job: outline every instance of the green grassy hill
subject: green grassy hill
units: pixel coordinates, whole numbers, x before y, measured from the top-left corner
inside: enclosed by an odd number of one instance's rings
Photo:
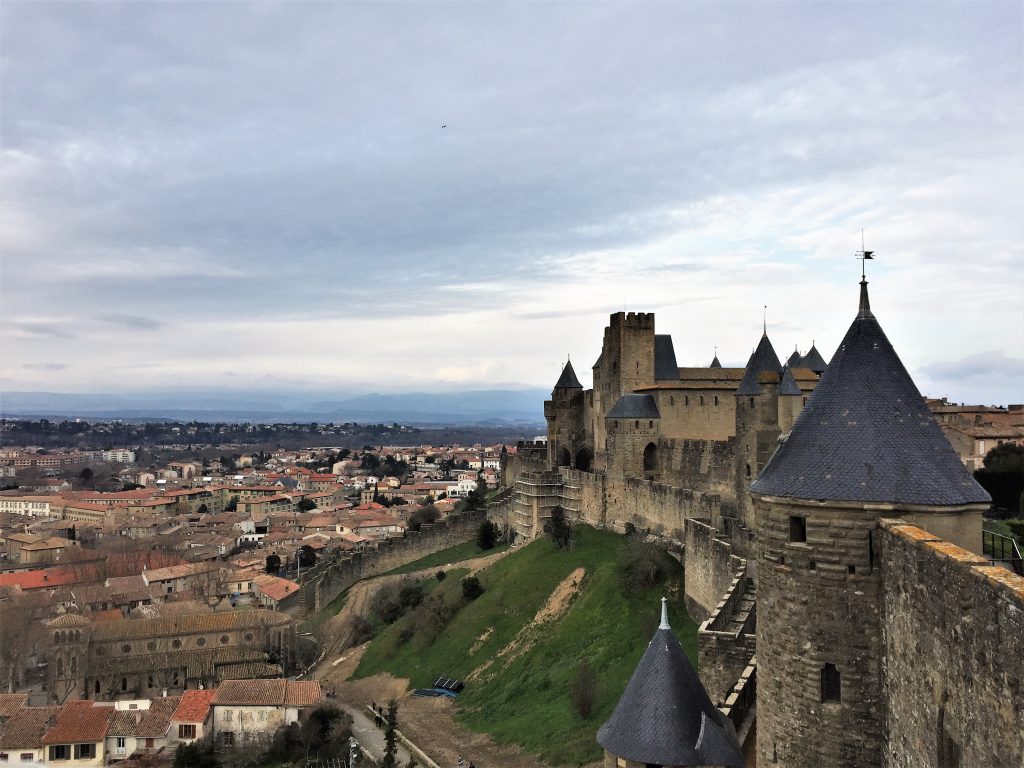
[[[661,583],[645,590],[627,587],[620,564],[620,552],[628,541],[622,536],[578,525],[572,551],[559,551],[544,537],[513,553],[478,574],[486,592],[476,600],[465,604],[458,579],[446,579],[437,590],[453,615],[439,635],[423,629],[410,614],[380,632],[367,650],[355,674],[358,678],[384,671],[410,679],[414,687],[429,686],[439,674],[465,679],[489,660],[491,665],[469,684],[459,699],[458,718],[468,727],[491,734],[497,741],[515,743],[553,764],[581,764],[601,758],[595,733],[613,709],[658,623],[661,595],[669,595],[671,623],[690,659],[695,662],[696,626],[682,609],[683,566],[660,551],[657,562],[663,574]],[[543,623],[519,635],[516,651],[497,656],[534,618],[554,589],[579,566],[586,569],[584,580],[569,608],[559,619]],[[593,716],[585,720],[576,714],[567,691],[580,662],[589,662],[598,679],[598,699]]]

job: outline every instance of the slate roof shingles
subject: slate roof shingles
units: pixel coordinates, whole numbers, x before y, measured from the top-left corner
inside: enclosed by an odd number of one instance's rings
[[[805,499],[945,506],[990,502],[990,497],[965,468],[926,405],[920,393],[867,304],[866,284],[862,292],[861,309],[787,437],[751,486],[751,493]]]

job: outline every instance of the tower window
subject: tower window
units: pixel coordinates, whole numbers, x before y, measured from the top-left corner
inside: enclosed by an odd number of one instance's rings
[[[811,571],[815,571],[816,569],[816,562],[814,561],[810,561],[809,564],[809,570]]]
[[[856,573],[856,566],[852,564],[851,564],[849,565],[848,566],[848,574],[853,575]]]
[[[688,396],[684,396],[684,405],[688,406]]]
[[[714,405],[717,406],[719,405],[719,396],[715,395],[717,396],[714,396]]]
[[[704,398],[703,396],[699,396],[699,403],[702,407],[704,404]]]
[[[752,408],[755,404],[755,400],[754,397],[750,397],[749,399],[749,403]]]
[[[837,703],[841,702],[841,678],[840,673],[834,664],[828,663],[823,668],[821,672],[821,702],[833,702]]]
[[[788,539],[792,542],[806,542],[806,518],[802,516],[789,516],[789,528],[790,534]]]
[[[674,405],[674,396],[670,396],[670,405]]]
[[[745,469],[746,471],[746,477],[749,478],[751,477],[751,466],[748,462]]]

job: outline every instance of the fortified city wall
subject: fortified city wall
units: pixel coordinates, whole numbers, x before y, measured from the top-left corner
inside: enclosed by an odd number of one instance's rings
[[[434,524],[424,524],[419,532],[407,530],[406,537],[386,540],[380,543],[376,549],[352,553],[337,552],[303,573],[299,596],[300,615],[316,611],[329,603],[343,591],[362,579],[375,576],[443,549],[473,539],[486,515],[485,511],[471,511],[458,514],[453,514]]]
[[[707,619],[716,609],[740,571],[746,572],[747,561],[735,554],[729,542],[719,537],[718,532],[707,520],[687,519],[685,526],[685,602],[688,614],[697,622]]]
[[[885,670],[884,691],[887,712],[885,765],[895,768],[924,768],[937,765],[988,766],[1019,766],[1024,758],[1024,730],[1020,728],[1021,708],[1024,704],[1024,579],[1005,569],[990,565],[987,560],[900,520],[883,520],[880,541],[883,578]]]

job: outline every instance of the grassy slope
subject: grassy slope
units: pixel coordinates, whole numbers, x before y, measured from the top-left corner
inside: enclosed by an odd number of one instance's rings
[[[384,630],[367,650],[355,675],[366,676],[384,670],[411,680],[414,687],[429,685],[439,673],[462,678],[489,659],[496,659],[485,682],[470,684],[460,697],[459,718],[468,727],[491,734],[497,741],[514,742],[554,764],[579,764],[600,758],[595,732],[614,707],[657,625],[660,594],[676,595],[670,614],[673,626],[691,660],[695,662],[696,627],[682,609],[682,567],[666,555],[667,583],[645,593],[627,595],[619,575],[617,558],[623,537],[581,526],[576,529],[574,551],[557,552],[548,539],[541,539],[514,553],[479,574],[487,593],[461,610],[434,644],[424,644],[417,636],[402,646],[397,638],[407,618]],[[581,564],[588,571],[581,590],[566,615],[533,634],[536,641],[529,651],[513,661],[495,658],[544,603],[554,588]],[[578,663],[585,659],[593,666],[600,682],[599,701],[594,717],[584,721],[574,714],[567,691]],[[455,601],[461,589],[456,579],[447,579],[441,589]],[[494,631],[471,656],[472,647],[489,627]]]

